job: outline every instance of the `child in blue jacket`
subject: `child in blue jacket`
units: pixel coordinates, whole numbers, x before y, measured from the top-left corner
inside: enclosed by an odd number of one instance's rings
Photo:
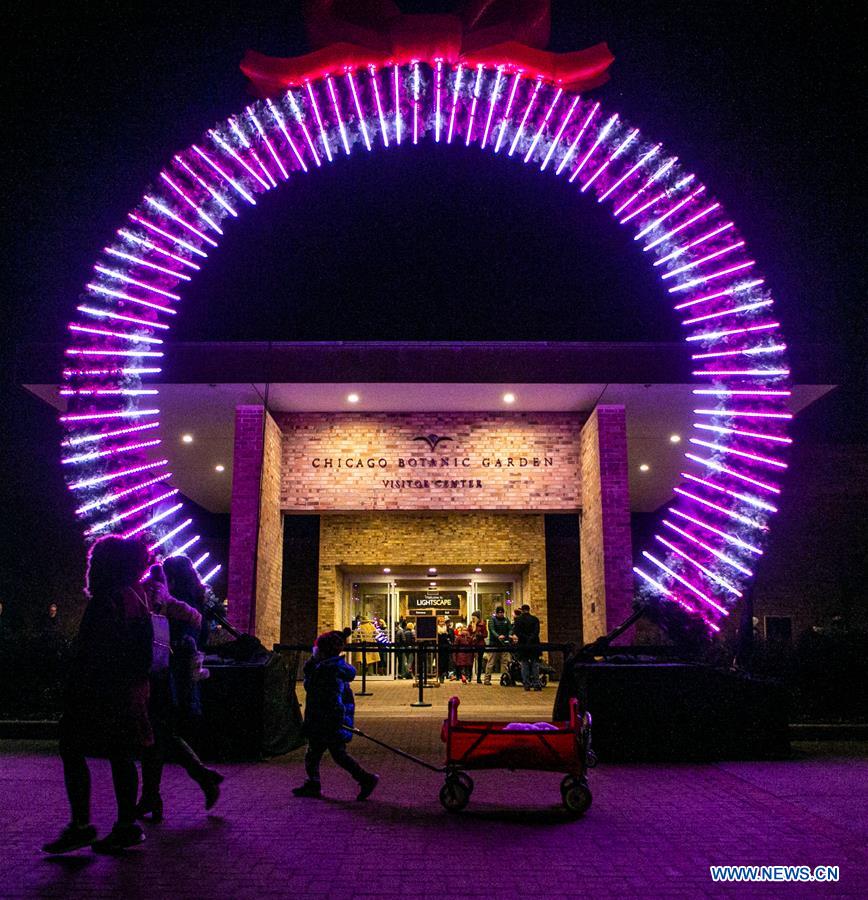
[[[351,740],[355,706],[350,682],[355,678],[356,670],[341,656],[347,640],[343,632],[329,631],[320,635],[315,642],[312,656],[304,666],[304,683],[306,698],[303,732],[309,741],[305,759],[307,779],[303,785],[293,789],[293,794],[302,797],[322,797],[319,769],[321,758],[328,751],[336,763],[347,771],[359,784],[358,800],[365,800],[374,791],[380,776],[365,771],[357,761],[347,753],[346,744]]]

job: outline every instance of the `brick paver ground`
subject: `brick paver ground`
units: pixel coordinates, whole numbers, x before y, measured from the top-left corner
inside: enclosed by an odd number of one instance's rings
[[[88,851],[57,859],[42,857],[37,848],[65,822],[66,810],[60,768],[51,743],[0,742],[0,897],[244,898],[263,897],[548,897],[867,896],[868,745],[801,744],[789,761],[667,765],[601,765],[590,774],[595,803],[583,820],[571,821],[561,811],[556,773],[479,772],[470,806],[458,816],[444,812],[436,799],[442,778],[357,738],[351,747],[364,764],[382,773],[382,782],[371,801],[357,804],[350,779],[327,760],[323,766],[325,801],[294,799],[288,789],[302,780],[301,750],[264,763],[221,765],[227,777],[221,801],[210,816],[203,811],[200,794],[179,769],[168,767],[164,783],[167,819],[162,825],[148,827],[148,842],[120,858],[97,858]],[[361,698],[359,725],[372,734],[435,762],[442,756],[438,722],[451,691],[445,689],[433,715],[375,714],[373,698]],[[707,866],[717,863],[839,865],[842,879],[837,885],[712,885]],[[114,814],[107,765],[96,761],[94,770],[94,822],[104,830]],[[382,686],[381,702],[399,697],[402,686]],[[510,703],[536,702],[534,695],[514,692]],[[464,709],[471,709],[476,686],[466,686]],[[516,718],[535,718],[536,708],[515,709]]]

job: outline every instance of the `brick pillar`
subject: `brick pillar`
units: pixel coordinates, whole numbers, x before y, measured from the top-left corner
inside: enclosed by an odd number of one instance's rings
[[[235,626],[258,636],[267,647],[279,640],[281,596],[283,527],[280,500],[281,432],[271,416],[266,414],[261,406],[243,405],[236,408],[231,507],[228,591],[230,620]]]
[[[597,406],[584,425],[580,437],[582,492],[582,508],[580,528],[583,640],[589,642],[606,633],[627,618],[632,611],[632,561],[625,408],[621,406]]]

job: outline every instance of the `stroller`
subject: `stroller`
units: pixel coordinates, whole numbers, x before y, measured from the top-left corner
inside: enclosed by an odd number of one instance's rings
[[[511,686],[522,684],[521,669],[521,662],[512,657],[507,664],[505,671],[503,671],[500,677],[500,682],[501,686]],[[539,682],[540,686],[545,687],[551,676],[555,675],[555,669],[540,660],[539,669]]]

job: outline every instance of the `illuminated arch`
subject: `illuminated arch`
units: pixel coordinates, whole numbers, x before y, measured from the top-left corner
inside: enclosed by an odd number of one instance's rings
[[[425,140],[476,147],[569,180],[578,192],[607,205],[618,222],[632,230],[637,250],[660,275],[663,288],[680,317],[697,384],[695,416],[684,472],[642,567],[635,568],[638,591],[663,603],[676,603],[718,631],[752,576],[780,490],[779,478],[786,465],[789,377],[773,301],[738,229],[707,188],[674,157],[599,104],[510,66],[455,66],[435,61],[356,69],[311,80],[277,98],[256,103],[210,130],[200,142],[177,154],[100,255],[71,325],[63,392],[68,398],[62,461],[89,539],[108,533],[153,533],[152,547],[169,555],[193,550],[198,538],[160,450],[157,380],[165,341],[183,289],[218,245],[225,225],[264,192],[326,165],[337,155],[388,151]],[[207,578],[218,571],[196,559]]]

